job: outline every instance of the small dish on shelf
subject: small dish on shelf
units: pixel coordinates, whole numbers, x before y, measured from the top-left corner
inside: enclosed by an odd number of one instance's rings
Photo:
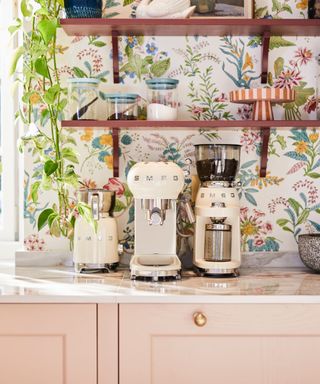
[[[253,104],[253,115],[252,120],[274,120],[274,117],[272,107],[272,103],[276,103],[280,104],[282,103],[293,102],[296,94],[294,90],[283,88],[253,88],[251,89],[241,89],[235,90],[230,92],[230,101],[234,103],[247,104]]]

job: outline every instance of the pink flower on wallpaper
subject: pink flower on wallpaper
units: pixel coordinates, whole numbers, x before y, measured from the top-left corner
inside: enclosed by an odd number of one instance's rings
[[[297,172],[302,168],[304,167],[305,163],[304,161],[300,161],[296,163],[289,169],[290,170],[286,173],[289,174],[293,174]]]
[[[297,64],[300,65],[306,65],[312,58],[312,51],[306,48],[300,48],[296,51],[295,56],[296,60],[297,58]]]
[[[254,240],[254,246],[260,247],[261,246],[264,244],[264,240],[260,238],[258,238]]]
[[[261,141],[261,137],[260,132],[252,130],[244,129],[243,128],[242,133],[240,139],[240,143],[242,146],[242,150],[243,150],[247,153],[251,152],[252,151],[256,151],[257,144],[258,145],[260,145]]]
[[[204,111],[204,109],[198,106],[193,106],[191,111],[193,115],[194,114],[197,115],[201,115]]]
[[[73,44],[78,42],[84,39],[84,36],[77,36],[73,38],[71,42]]]
[[[45,240],[41,238],[40,238],[38,234],[31,234],[24,239],[24,245],[26,250],[31,251],[41,251],[45,250]]]
[[[94,73],[98,73],[102,71],[103,65],[102,56],[99,54],[97,49],[91,48],[87,48],[89,49],[84,49],[80,51],[77,55],[78,60],[82,60],[87,58],[91,58],[92,60],[92,65],[93,71]]]
[[[97,186],[96,182],[92,179],[85,179],[80,182],[81,186],[88,189],[92,189],[97,188]]]
[[[221,95],[215,98],[214,101],[217,102],[226,102],[228,100],[228,96],[224,93],[221,93]]]
[[[265,213],[254,208],[250,214],[248,207],[240,208],[240,225],[242,237],[242,251],[253,250],[278,250],[279,246],[275,238],[269,236],[272,234],[273,228],[271,223],[265,220]]]
[[[299,191],[302,189],[307,190],[308,204],[314,204],[318,201],[319,197],[319,191],[317,187],[315,186],[313,181],[310,181],[305,179],[297,182],[292,187],[294,191]]]
[[[304,107],[304,109],[307,113],[311,114],[310,113],[316,110],[317,106],[317,102],[316,97],[312,96],[314,97],[309,98],[307,102]]]
[[[252,106],[247,104],[246,104],[239,107],[238,108],[237,113],[239,116],[241,120],[248,120],[252,118]]]
[[[68,77],[72,77],[73,75],[73,71],[71,67],[67,65],[63,65],[65,66],[60,67],[58,71],[59,77],[62,75],[67,75]]]
[[[288,69],[283,71],[282,71],[277,79],[275,80],[274,85],[277,88],[286,88],[291,89],[295,86],[298,86],[300,81],[302,78],[298,69]]]
[[[107,184],[103,186],[103,189],[116,192],[116,196],[119,197],[120,197],[124,194],[125,188],[125,186],[116,178],[110,178]]]
[[[290,207],[289,206],[288,200],[286,198],[280,197],[279,198],[273,199],[268,205],[269,212],[273,214],[275,213],[278,206],[282,206],[286,208]]]

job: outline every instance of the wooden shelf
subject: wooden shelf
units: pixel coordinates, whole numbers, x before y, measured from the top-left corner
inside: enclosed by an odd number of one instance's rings
[[[296,120],[292,121],[284,120],[264,121],[242,120],[224,120],[202,121],[187,120],[169,121],[129,120],[66,120],[62,122],[62,126],[65,127],[82,129],[88,127],[103,128],[142,129],[152,129],[156,128],[177,129],[212,129],[223,128],[227,129],[240,128],[250,128],[254,129],[269,128],[281,128],[304,127],[320,127],[320,120]]]
[[[84,19],[61,19],[61,26],[68,35],[77,36],[112,36],[113,70],[114,83],[120,83],[119,64],[119,36],[141,35],[176,36],[194,35],[221,36],[225,35],[244,36],[262,36],[261,84],[267,84],[270,37],[282,35],[289,36],[320,36],[320,19],[283,19],[279,20],[263,19],[196,18],[184,19],[108,19],[102,18],[94,19],[86,18]],[[271,128],[314,127],[320,127],[320,120],[292,121],[277,120],[273,121],[173,121],[83,121],[63,121],[62,126],[72,128],[82,128],[91,127],[112,129],[114,153],[114,177],[119,176],[119,129],[126,129],[191,129],[244,128],[260,129],[262,134],[262,147],[260,171],[260,177],[266,177],[268,154],[268,145]]]
[[[60,20],[62,28],[69,35],[86,36],[90,35],[111,36],[115,34],[119,36],[138,35],[178,36],[191,35],[199,35],[220,36],[224,35],[245,36],[263,35],[268,32],[273,36],[281,35],[292,36],[320,36],[320,19],[283,19],[279,20],[273,19],[242,19],[238,18],[234,19],[226,18],[219,19],[213,18],[167,19],[120,19],[115,18],[111,19],[103,18],[72,18]]]

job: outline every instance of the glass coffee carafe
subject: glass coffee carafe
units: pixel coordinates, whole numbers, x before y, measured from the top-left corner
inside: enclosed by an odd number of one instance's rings
[[[225,144],[200,144],[195,146],[195,152],[197,172],[201,182],[202,183],[210,181],[222,181],[233,182],[239,169],[241,145]]]

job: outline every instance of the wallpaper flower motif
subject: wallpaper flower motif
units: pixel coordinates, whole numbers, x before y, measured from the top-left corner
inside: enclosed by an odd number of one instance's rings
[[[292,188],[294,192],[299,192],[299,196],[295,198],[291,197],[287,199],[280,198],[271,200],[268,206],[271,213],[276,213],[277,209],[285,207],[282,212],[288,217],[278,219],[277,224],[285,231],[292,233],[295,239],[297,240],[299,235],[304,227],[306,228],[313,227],[316,231],[320,231],[320,226],[319,222],[320,218],[320,209],[319,190],[316,186],[313,181],[303,180],[295,183]],[[307,223],[309,226],[305,227]]]
[[[78,151],[80,163],[75,165],[75,170],[81,177],[83,186],[94,188],[104,188],[115,191],[117,195],[116,213],[121,241],[127,254],[132,254],[134,237],[133,224],[134,217],[133,198],[126,184],[126,176],[131,166],[139,161],[154,161],[165,160],[174,161],[184,169],[186,180],[186,191],[190,192],[191,178],[196,174],[193,143],[229,142],[242,144],[240,172],[239,170],[241,208],[242,251],[257,252],[297,251],[296,238],[303,232],[320,232],[320,143],[319,130],[304,127],[290,130],[272,129],[268,151],[269,155],[267,178],[259,178],[261,140],[260,131],[247,129],[245,121],[251,118],[251,107],[247,105],[236,105],[229,102],[228,93],[238,87],[246,88],[260,86],[261,38],[253,37],[208,37],[204,36],[174,37],[122,37],[119,52],[121,83],[118,87],[112,84],[112,53],[110,39],[102,37],[67,37],[61,32],[59,36],[59,74],[63,80],[73,76],[87,77],[92,76],[101,79],[101,90],[108,92],[134,92],[146,97],[145,79],[157,76],[168,76],[179,80],[180,118],[196,120],[222,119],[239,120],[239,125],[242,129],[229,131],[217,130],[170,131],[159,129],[142,131],[122,130],[120,136],[120,179],[114,179],[112,173],[112,137],[108,128],[101,131],[91,127],[75,131],[65,131],[65,140]],[[279,87],[292,87],[299,93],[296,101],[284,107],[278,105],[274,107],[275,118],[313,119],[316,115],[315,77],[317,68],[315,58],[320,54],[319,39],[287,37],[275,37],[271,42],[268,84]],[[30,181],[40,177],[41,172],[31,151],[25,153],[25,237],[36,234],[35,227],[40,208],[47,206],[50,197],[39,196],[39,201],[37,206],[30,204]],[[261,17],[305,17],[306,3],[302,0],[256,0]],[[110,17],[119,10],[123,2],[112,0],[107,0],[106,16]],[[41,116],[41,101],[34,92],[32,99],[36,106],[36,121],[45,123]],[[46,247],[65,247],[64,243],[58,241],[52,242],[47,234],[41,232],[40,236],[46,243]],[[105,118],[105,101],[99,100],[100,118]]]
[[[279,243],[277,239],[272,236],[270,236],[273,228],[271,223],[265,220],[266,215],[264,212],[254,209],[250,213],[249,208],[245,207],[246,208],[241,208],[241,212],[240,216],[241,220],[240,229],[241,227],[242,241],[242,246],[241,250],[244,252],[249,251],[249,252],[270,251],[279,251]]]

